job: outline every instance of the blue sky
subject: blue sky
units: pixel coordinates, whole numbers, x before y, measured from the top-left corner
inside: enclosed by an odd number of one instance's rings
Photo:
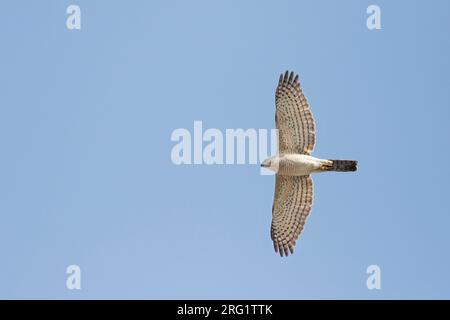
[[[450,271],[449,150],[450,21],[448,1],[162,1],[4,1],[0,15],[0,218],[0,298],[84,299],[103,298],[273,299],[350,298],[450,298]],[[332,173],[315,176],[315,203],[294,255],[284,260],[275,254],[269,236],[274,177],[259,175],[259,165],[176,166],[170,160],[172,130],[179,128],[193,129],[193,120],[202,120],[204,128],[274,128],[274,92],[279,73],[287,69],[297,71],[317,122],[317,144],[313,155],[324,158],[354,158],[360,162],[357,174]],[[382,30],[369,31],[366,26],[366,8],[372,3],[381,7]],[[82,268],[82,290],[66,289],[66,267],[75,264]],[[73,3],[81,7],[81,30],[66,29],[66,7]],[[373,264],[381,266],[381,290],[366,289],[366,268]]]

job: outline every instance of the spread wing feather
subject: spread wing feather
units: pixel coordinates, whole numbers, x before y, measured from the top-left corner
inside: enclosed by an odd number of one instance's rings
[[[303,229],[306,220],[310,213],[313,200],[313,182],[310,176],[288,176],[276,175],[276,182],[274,200],[272,212],[271,237],[273,241],[275,251],[280,253],[281,256],[285,255],[287,256],[294,251],[295,243]]]
[[[292,153],[305,154],[309,155],[313,150],[315,143],[315,123],[306,98],[303,93],[300,87],[298,76],[291,72],[286,71],[285,75],[281,74],[276,92],[276,124],[279,134],[279,153]]]

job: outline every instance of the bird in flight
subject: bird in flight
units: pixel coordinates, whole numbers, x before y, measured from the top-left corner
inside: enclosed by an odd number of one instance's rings
[[[276,173],[275,191],[272,212],[271,237],[273,241],[275,251],[279,252],[281,256],[292,254],[297,240],[311,211],[313,199],[313,182],[311,178],[312,173],[331,171],[347,172],[357,170],[357,161],[351,160],[325,160],[310,156],[315,144],[315,123],[306,98],[301,90],[298,75],[287,72],[280,75],[279,81],[276,91],[276,107],[275,120],[278,131],[278,154],[263,161],[260,165]]]

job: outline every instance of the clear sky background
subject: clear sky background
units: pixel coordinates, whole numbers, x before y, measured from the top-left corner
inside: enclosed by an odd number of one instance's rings
[[[313,298],[450,298],[450,207],[449,203],[450,71],[450,2],[444,0],[426,1],[205,1],[9,1],[1,2],[0,25],[0,298],[190,298],[308,299]],[[172,130],[180,128],[192,129],[194,120],[202,120],[205,128],[274,128],[274,92],[279,73],[287,69],[297,71],[317,122],[317,144],[313,155],[324,158],[354,158],[360,162],[357,174],[332,173],[315,176],[315,201],[311,215],[293,256],[281,258],[274,253],[269,231],[275,178],[259,175],[259,165],[175,166],[170,160]],[[78,264],[82,271],[82,290],[66,290],[66,266]],[[70,31],[66,28],[66,6],[75,3],[81,7],[82,29]],[[371,3],[381,6],[382,30],[369,31],[366,26],[366,9]],[[381,266],[381,290],[366,289],[366,268],[373,264]]]

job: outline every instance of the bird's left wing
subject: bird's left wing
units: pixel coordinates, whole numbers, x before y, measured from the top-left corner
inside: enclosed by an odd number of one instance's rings
[[[280,75],[279,83],[276,90],[276,125],[279,135],[279,153],[292,153],[305,154],[309,155],[313,150],[315,143],[315,123],[306,98],[304,95],[299,83],[298,76],[292,72],[289,74],[287,70],[284,75]]]
[[[286,255],[293,252],[296,241],[302,231],[307,218],[310,213],[313,200],[313,182],[310,176],[287,176],[277,175],[276,180],[274,200],[272,211],[271,237],[273,241],[275,251],[280,253],[281,256]]]

